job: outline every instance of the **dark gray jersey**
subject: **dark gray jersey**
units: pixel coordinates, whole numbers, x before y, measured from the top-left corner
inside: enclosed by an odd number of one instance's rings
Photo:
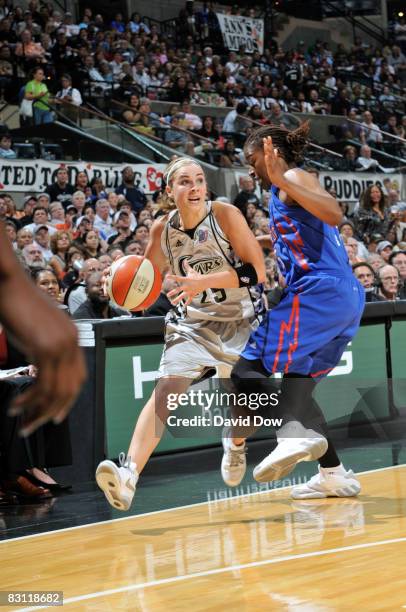
[[[168,259],[172,270],[177,275],[185,275],[186,260],[193,269],[204,275],[234,269],[238,261],[233,252],[229,241],[222,231],[213,214],[211,202],[207,202],[207,215],[194,229],[192,237],[179,228],[179,214],[177,210],[171,212],[161,237],[162,250]],[[208,320],[234,320],[250,318],[255,315],[253,298],[248,288],[221,289],[211,288],[196,296],[187,308],[187,317]]]

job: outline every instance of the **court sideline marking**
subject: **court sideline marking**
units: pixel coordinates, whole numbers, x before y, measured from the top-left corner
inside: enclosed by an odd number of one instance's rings
[[[187,575],[177,576],[153,581],[145,583],[134,584],[104,591],[98,591],[93,593],[72,597],[64,600],[63,605],[96,598],[104,597],[120,593],[134,591],[151,587],[180,582],[186,580],[220,574],[228,572],[237,571],[255,567],[259,567],[298,559],[309,558],[319,556],[380,546],[399,543],[406,542],[406,537],[360,544],[338,548],[334,548],[323,551],[316,551],[294,555],[278,557],[278,558],[259,561],[199,572]],[[33,612],[51,607],[49,606],[31,607],[18,609],[17,612]]]
[[[208,500],[191,504],[148,512],[142,514],[132,515],[114,519],[92,523],[48,531],[19,537],[0,540],[0,544],[8,544],[30,538],[40,537],[48,535],[58,534],[69,531],[101,525],[105,525],[127,520],[140,518],[150,516],[157,514],[169,512],[206,505],[210,506],[219,503],[232,501],[247,497],[285,490],[291,488],[295,485],[287,485],[287,486],[248,493],[237,496],[228,497],[216,500]],[[398,465],[357,472],[356,475],[362,475],[384,471],[399,468],[406,467],[406,464],[400,464]]]

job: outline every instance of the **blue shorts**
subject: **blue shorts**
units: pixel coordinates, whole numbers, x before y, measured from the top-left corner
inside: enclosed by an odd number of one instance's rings
[[[300,285],[287,288],[279,304],[267,313],[261,324],[251,335],[242,355],[245,359],[252,360],[260,359],[265,367],[270,373],[294,373],[311,376],[317,380],[322,378],[337,366],[348,343],[356,334],[364,308],[365,291],[355,278],[326,276],[301,278]]]

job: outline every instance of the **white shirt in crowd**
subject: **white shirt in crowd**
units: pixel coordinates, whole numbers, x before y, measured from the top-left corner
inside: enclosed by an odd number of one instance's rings
[[[68,87],[61,90],[57,92],[56,97],[57,98],[62,99],[66,97],[66,96],[70,96],[72,99],[72,104],[78,106],[82,105],[83,101],[80,93],[78,89],[72,87]]]

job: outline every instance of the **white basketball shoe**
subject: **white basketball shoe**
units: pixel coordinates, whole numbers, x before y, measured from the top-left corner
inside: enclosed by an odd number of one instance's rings
[[[342,465],[336,468],[323,468],[319,465],[319,472],[306,483],[293,487],[291,494],[292,499],[318,499],[330,497],[350,497],[357,496],[361,490],[361,486],[359,482],[356,478],[352,470],[346,471]]]
[[[139,475],[136,469],[135,464],[131,463],[130,457],[126,457],[125,453],[120,453],[119,458],[119,467],[113,461],[107,460],[102,461],[98,466],[96,472],[96,480],[98,485],[105,495],[110,505],[119,510],[125,511],[129,509],[134,496]]]
[[[328,447],[328,443],[325,437],[311,429],[306,429],[298,422],[290,422],[281,428],[278,437],[278,443],[276,447],[260,464],[255,467],[253,474],[255,480],[259,482],[265,482],[282,479],[286,476],[294,469],[298,462],[316,460],[326,453]]]
[[[246,444],[239,446],[235,445],[230,437],[224,436],[222,442],[224,451],[221,466],[221,472],[223,480],[228,486],[235,486],[239,485],[244,477],[246,470]]]

